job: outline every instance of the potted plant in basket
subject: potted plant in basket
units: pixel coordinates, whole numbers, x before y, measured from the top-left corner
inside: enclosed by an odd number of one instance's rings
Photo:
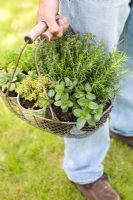
[[[9,85],[9,83],[12,78],[14,68],[16,64],[16,62],[18,58],[19,54],[18,50],[7,50],[6,52],[5,50],[4,58],[2,62],[1,64],[0,62],[0,90],[2,95],[5,94]],[[32,54],[33,56],[33,48],[29,47],[31,48],[28,47],[28,51],[24,52],[24,57],[23,57],[25,61],[24,62],[21,60],[22,63],[21,64],[19,68],[19,69],[16,70],[15,74],[8,92],[8,98],[9,96],[10,100],[15,100],[15,102],[17,97],[16,88],[17,86],[20,81],[24,78],[25,78],[31,68],[31,64],[32,65],[34,61],[33,62],[29,62],[27,61],[31,61],[26,57],[28,57],[27,54],[30,55]],[[26,63],[28,62],[28,64]]]
[[[16,90],[17,86],[22,79],[26,77],[25,76],[21,71],[22,70],[18,69],[17,70],[15,74],[10,87],[8,92],[8,96],[10,100],[16,102],[17,96]],[[10,81],[12,77],[13,71],[12,69],[4,69],[6,70],[1,70],[0,73],[0,88],[2,95],[3,93],[6,94],[8,87]]]
[[[45,84],[47,88],[48,86],[53,83],[46,77],[42,76],[39,80],[35,74],[31,72],[25,79],[21,81],[16,90],[18,94],[17,99],[18,104],[21,109],[24,113],[26,113],[31,116],[35,115],[38,116],[45,116],[46,109],[49,105],[49,102],[46,97],[45,90],[44,92],[43,87]]]
[[[87,82],[81,87],[76,80],[73,82],[67,77],[65,77],[65,80],[57,83],[48,93],[49,97],[53,97],[54,99],[54,103],[53,108],[58,118],[63,121],[73,121],[73,122],[77,120],[77,128],[79,129],[83,128],[84,125],[88,123],[90,127],[91,126],[96,126],[96,122],[98,122],[102,116],[103,114],[104,105],[99,103],[96,99],[96,95],[92,93],[92,88],[88,82]]]
[[[16,90],[17,86],[21,80],[26,77],[34,65],[34,60],[32,59],[34,54],[34,50],[33,46],[28,46],[26,51],[25,51],[23,56],[19,64],[19,69],[17,69],[14,75],[14,77],[9,88],[9,90],[7,93],[7,89],[12,78],[13,72],[17,62],[17,60],[19,56],[19,51],[17,50],[9,50],[5,51],[4,57],[1,63],[0,64],[0,94],[3,99],[6,103],[8,107],[16,113],[19,114],[21,113],[20,110],[17,105],[17,94]]]

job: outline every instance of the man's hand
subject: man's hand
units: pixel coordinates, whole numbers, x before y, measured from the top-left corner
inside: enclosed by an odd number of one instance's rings
[[[58,37],[61,37],[66,30],[67,30],[68,26],[69,26],[68,21],[66,18],[61,18],[63,19],[59,18],[57,21],[57,17],[59,9],[59,0],[40,0],[39,8],[38,11],[37,22],[39,22],[43,20],[47,22],[49,32],[52,33],[53,37],[51,38],[54,39]]]

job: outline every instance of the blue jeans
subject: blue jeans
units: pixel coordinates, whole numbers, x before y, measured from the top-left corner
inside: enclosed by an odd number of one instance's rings
[[[120,45],[119,43],[118,48],[121,52],[122,51],[126,52],[128,59],[126,63],[126,67],[128,68],[129,72],[127,75],[124,75],[121,81],[121,90],[119,94],[116,98],[115,105],[114,103],[114,108],[111,113],[110,118],[111,116],[110,123],[111,129],[118,134],[125,136],[133,136],[133,3],[132,5],[130,15],[125,25],[125,27],[120,39]]]
[[[113,47],[117,46],[118,42],[130,13],[129,0],[82,0],[61,0],[61,15],[67,17],[72,28],[76,31],[80,31],[80,33],[90,32],[95,35],[97,40],[102,39],[107,43],[109,51],[111,51]],[[103,169],[102,162],[104,159],[108,150],[110,142],[109,139],[109,131],[108,122],[106,122],[103,127],[102,127],[96,131],[91,135],[81,139],[66,138],[64,139],[65,145],[64,166],[64,170],[70,180],[77,183],[84,184],[93,182],[99,178],[103,175]],[[111,125],[114,129],[118,131],[117,124],[113,122],[116,116],[120,115],[120,111],[118,114],[116,108],[118,100],[116,100],[115,107],[111,116]],[[133,101],[130,103],[133,109]],[[119,124],[123,123],[124,117]],[[121,100],[120,98],[119,104]],[[133,113],[132,118],[133,120]],[[124,96],[125,99],[125,93]],[[125,124],[126,127],[126,121]],[[125,132],[125,130],[122,131]]]

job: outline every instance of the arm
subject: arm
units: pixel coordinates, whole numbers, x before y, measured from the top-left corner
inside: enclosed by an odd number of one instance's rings
[[[54,39],[56,37],[61,37],[63,34],[67,29],[69,25],[68,26],[68,22],[66,18],[62,18],[62,20],[60,17],[57,24],[56,18],[58,14],[59,8],[59,0],[40,0],[38,12],[37,18],[37,22],[42,21],[40,20],[45,20],[49,28],[49,30],[53,35]]]

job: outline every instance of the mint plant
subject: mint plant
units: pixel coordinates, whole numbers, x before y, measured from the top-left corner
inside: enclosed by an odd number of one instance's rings
[[[60,107],[62,107],[60,108],[64,111],[62,112],[67,112],[69,108],[73,107],[73,102],[71,100],[72,96],[71,98],[69,94],[71,92],[75,84],[76,83],[72,83],[69,78],[66,78],[65,81],[58,82],[56,86],[55,85],[55,89],[49,90],[48,94],[50,98],[51,97],[55,96],[54,99],[55,100],[54,105]]]
[[[54,105],[61,108],[63,112],[66,112],[71,111],[73,114],[77,119],[77,128],[79,129],[83,128],[84,125],[87,124],[90,126],[96,126],[96,123],[99,121],[103,114],[103,105],[97,103],[95,94],[91,93],[92,89],[89,83],[86,83],[83,88],[83,85],[79,86],[77,81],[76,79],[73,83],[68,77],[65,77],[64,81],[61,81],[56,84],[53,88],[49,90],[48,94],[50,98],[54,98]]]

